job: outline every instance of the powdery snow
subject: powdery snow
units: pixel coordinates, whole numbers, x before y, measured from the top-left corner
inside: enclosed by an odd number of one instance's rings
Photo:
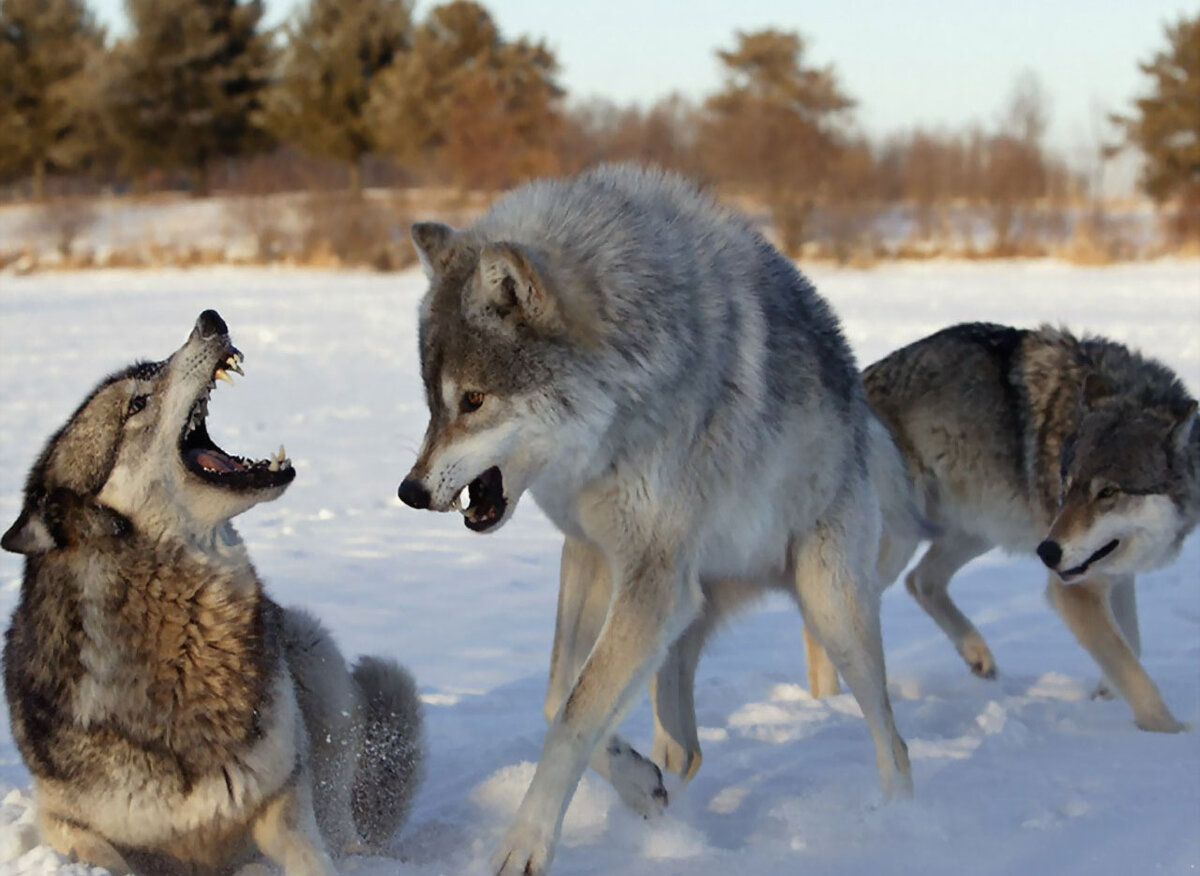
[[[0,527],[16,518],[24,474],[43,442],[103,374],[136,358],[165,356],[182,341],[200,309],[217,307],[246,356],[247,378],[214,393],[209,427],[221,445],[246,455],[265,455],[284,442],[299,474],[283,499],[247,513],[238,524],[274,597],[310,607],[332,628],[347,656],[368,651],[396,657],[414,671],[425,697],[430,758],[427,782],[389,858],[355,858],[343,864],[350,874],[481,874],[532,774],[544,729],[541,707],[554,619],[559,536],[528,500],[502,532],[485,538],[467,532],[457,516],[413,512],[393,498],[423,433],[426,415],[415,355],[415,306],[425,286],[420,274],[385,275],[234,269],[48,274],[0,280]],[[893,704],[913,760],[916,799],[881,807],[868,731],[848,693],[818,702],[805,691],[799,616],[786,600],[769,598],[719,636],[700,665],[696,698],[705,762],[689,788],[670,780],[671,804],[665,817],[647,823],[626,809],[602,780],[587,774],[569,810],[553,872],[560,874],[991,874],[1172,874],[1200,869],[1200,734],[1165,736],[1138,731],[1125,704],[1088,699],[1098,671],[1041,598],[1044,576],[1035,560],[990,554],[961,572],[953,593],[993,647],[1001,674],[993,683],[972,678],[946,639],[898,585],[884,595],[883,622]],[[1094,270],[1052,262],[894,264],[866,273],[818,267],[809,273],[839,313],[863,363],[956,320],[985,319],[1030,326],[1045,321],[1109,335],[1161,356],[1195,392],[1200,388],[1200,261],[1167,261]],[[1142,578],[1139,589],[1146,665],[1180,720],[1200,725],[1200,541],[1193,537],[1174,566]],[[87,873],[36,842],[30,784],[4,723],[0,735],[0,873]],[[10,613],[20,585],[20,557],[0,555],[0,612]],[[625,724],[630,740],[649,749],[650,712],[644,696]]]

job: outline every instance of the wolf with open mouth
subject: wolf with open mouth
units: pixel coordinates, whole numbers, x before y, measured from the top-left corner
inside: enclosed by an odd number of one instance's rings
[[[48,443],[28,476],[21,515],[1,539],[4,548],[27,556],[21,595],[5,640],[4,679],[14,739],[33,777],[42,839],[59,852],[115,872],[229,868],[258,849],[291,874],[333,873],[331,855],[385,843],[402,821],[420,775],[420,710],[412,679],[390,661],[367,657],[348,669],[333,640],[314,618],[299,610],[281,608],[268,597],[231,522],[234,516],[281,495],[297,474],[282,449],[269,459],[250,459],[227,452],[212,440],[206,423],[209,393],[244,361],[217,312],[202,312],[184,346],[163,362],[139,362],[103,380]]]

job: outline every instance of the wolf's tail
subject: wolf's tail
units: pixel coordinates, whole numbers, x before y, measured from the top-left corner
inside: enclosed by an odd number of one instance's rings
[[[352,788],[351,807],[355,824],[362,838],[371,846],[380,846],[390,840],[405,819],[422,776],[424,767],[421,707],[415,684],[408,672],[394,662],[372,657],[361,657],[353,668],[352,677],[360,689],[365,707],[362,731],[362,745]]]
[[[921,540],[932,536],[932,527],[922,513],[911,476],[900,451],[887,427],[872,413],[869,426],[868,470],[880,500],[882,516],[882,532],[877,567],[880,586],[885,589],[899,576],[916,550]]]

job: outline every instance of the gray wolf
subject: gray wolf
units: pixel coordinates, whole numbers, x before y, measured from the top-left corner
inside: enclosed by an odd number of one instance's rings
[[[952,326],[889,355],[863,372],[871,407],[893,435],[907,463],[919,509],[939,533],[905,582],[909,591],[949,637],[975,675],[994,678],[995,660],[982,636],[949,597],[948,584],[958,568],[995,546],[1018,553],[1036,553],[1050,570],[1047,597],[1078,640],[1099,664],[1109,684],[1129,702],[1141,729],[1170,732],[1182,730],[1142,666],[1135,591],[1135,574],[1170,563],[1200,518],[1200,429],[1195,428],[1197,404],[1170,369],[1113,341],[1095,337],[1079,338],[1051,326],[1028,330],[990,324]]]
[[[3,548],[26,555],[24,579],[4,648],[4,680],[14,739],[33,777],[42,839],[61,853],[117,873],[222,869],[237,865],[255,846],[291,874],[332,873],[330,855],[386,842],[403,818],[420,773],[420,712],[412,680],[398,665],[365,657],[351,671],[321,624],[302,611],[281,608],[266,595],[231,519],[255,505],[281,496],[296,474],[283,450],[270,459],[250,460],[225,452],[208,436],[207,403],[216,380],[243,369],[224,322],[214,311],[204,311],[183,347],[163,362],[139,362],[103,380],[48,443],[28,475],[21,514],[2,539]]]
[[[691,714],[691,684],[679,674],[689,661],[667,652],[697,650],[718,618],[770,587],[796,597],[807,624],[860,703],[874,740],[877,766],[885,794],[911,793],[907,748],[895,728],[886,686],[878,613],[879,500],[868,472],[869,412],[859,374],[832,311],[794,267],[744,221],[677,176],[626,166],[606,166],[570,179],[536,181],[508,193],[469,229],[419,222],[411,232],[431,285],[420,306],[418,342],[430,420],[417,460],[398,490],[401,499],[415,508],[462,511],[467,528],[488,533],[505,524],[527,491],[565,536],[556,630],[545,709],[550,725],[535,774],[495,862],[500,874],[540,874],[549,866],[567,803],[589,761],[639,812],[655,812],[667,802],[659,768],[613,732],[639,685],[650,681],[670,766],[688,772],[699,751],[685,725]]]

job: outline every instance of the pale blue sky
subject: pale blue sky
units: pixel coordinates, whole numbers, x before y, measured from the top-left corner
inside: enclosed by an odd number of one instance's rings
[[[800,31],[809,41],[812,61],[835,64],[846,90],[859,101],[857,117],[867,133],[876,135],[917,124],[957,126],[972,120],[992,122],[1019,72],[1029,68],[1039,75],[1052,103],[1051,142],[1070,152],[1087,145],[1098,109],[1123,109],[1146,83],[1135,65],[1163,45],[1162,24],[1198,11],[1194,1],[1166,0],[866,0],[859,2],[814,2],[810,0],[670,0],[496,0],[487,3],[505,34],[544,37],[556,51],[562,66],[562,81],[572,96],[603,95],[619,101],[647,102],[676,89],[695,98],[716,88],[720,80],[713,49],[731,44],[733,32],[771,26]],[[122,25],[121,0],[92,0],[101,18],[117,31]],[[278,22],[297,6],[299,0],[267,0],[269,22]],[[421,1],[416,8],[418,18],[434,4]]]

